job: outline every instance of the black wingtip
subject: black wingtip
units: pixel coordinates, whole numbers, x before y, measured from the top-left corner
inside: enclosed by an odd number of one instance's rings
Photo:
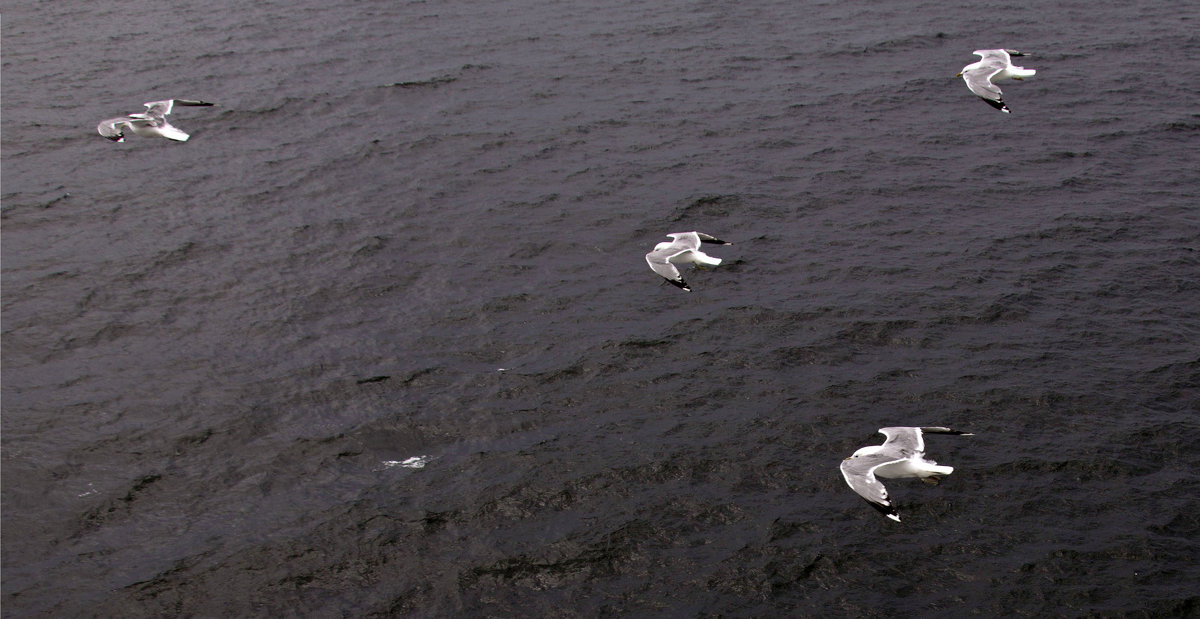
[[[1010,113],[1010,111],[1002,100],[995,100],[979,97],[989,105],[1005,113]]]
[[[973,433],[961,431],[945,427],[921,427],[921,432],[928,434],[934,433],[939,434],[962,435],[969,436],[973,435]]]
[[[899,522],[901,521],[899,515],[891,505],[883,505],[869,500],[865,501],[878,511],[889,518]]]
[[[663,278],[668,282],[673,285],[685,291],[691,291],[690,287],[682,279],[678,280],[674,280]]]

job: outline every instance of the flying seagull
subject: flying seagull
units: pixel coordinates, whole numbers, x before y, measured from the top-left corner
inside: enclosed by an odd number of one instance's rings
[[[899,522],[900,518],[889,499],[886,489],[877,478],[905,478],[916,477],[935,486],[940,477],[952,474],[953,467],[937,465],[934,461],[924,459],[923,433],[934,433],[960,435],[972,435],[944,427],[888,427],[877,430],[887,438],[883,444],[863,447],[841,462],[840,469],[848,485],[874,507],[889,518]]]
[[[114,142],[123,142],[125,137],[124,131],[128,129],[140,137],[162,137],[181,142],[188,141],[189,135],[170,124],[165,117],[171,113],[174,106],[211,106],[215,104],[204,101],[177,99],[144,103],[147,109],[145,113],[135,113],[102,121],[97,128],[100,135]]]
[[[971,91],[993,107],[1005,113],[1011,113],[1002,98],[1002,91],[993,82],[1011,79],[1020,81],[1024,78],[1033,76],[1037,71],[1012,65],[1011,56],[1025,56],[1029,55],[1015,50],[993,49],[991,50],[977,50],[972,53],[979,56],[981,60],[966,66],[955,77],[961,76]]]
[[[693,231],[667,234],[673,241],[657,243],[653,251],[646,254],[645,258],[651,269],[672,284],[686,291],[691,290],[684,280],[675,265],[679,264],[694,263],[705,266],[718,266],[723,260],[706,255],[699,250],[702,243],[725,245],[731,244],[706,234]]]

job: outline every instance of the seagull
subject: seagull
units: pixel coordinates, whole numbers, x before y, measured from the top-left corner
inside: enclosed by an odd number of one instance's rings
[[[123,142],[125,137],[124,132],[127,128],[140,137],[163,137],[173,140],[183,142],[188,140],[189,135],[170,124],[165,117],[170,114],[174,106],[213,106],[213,103],[198,100],[171,99],[144,103],[147,109],[145,113],[133,113],[126,116],[108,119],[101,122],[97,128],[100,135],[114,142]]]
[[[877,430],[887,438],[882,445],[862,447],[841,463],[840,469],[848,485],[876,509],[897,522],[901,520],[889,499],[886,489],[877,478],[898,478],[917,477],[932,485],[936,485],[940,477],[952,474],[953,467],[937,465],[934,461],[924,459],[924,448],[923,433],[935,433],[971,436],[971,434],[944,427],[888,427]]]
[[[961,76],[971,91],[993,107],[1005,113],[1011,113],[1002,99],[1002,91],[993,82],[1011,79],[1020,81],[1024,78],[1033,76],[1037,71],[1012,65],[1011,56],[1025,56],[1029,55],[1015,50],[993,49],[991,50],[977,50],[972,53],[979,56],[981,60],[966,66],[955,77]]]
[[[694,263],[706,266],[718,266],[723,260],[706,255],[699,250],[702,243],[709,243],[721,245],[731,244],[703,233],[693,231],[667,234],[674,241],[658,243],[652,252],[646,254],[645,258],[651,269],[672,284],[686,291],[691,291],[674,264]]]

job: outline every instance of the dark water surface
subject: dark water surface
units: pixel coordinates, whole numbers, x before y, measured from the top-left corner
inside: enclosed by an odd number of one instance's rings
[[[1183,615],[1200,613],[1200,199],[1199,12],[1193,2],[887,2],[358,2],[13,2],[3,11],[3,615],[8,616],[746,616]],[[934,424],[976,432],[976,437],[932,437],[929,456],[957,470],[937,488],[901,479],[888,484],[904,522],[884,520],[844,485],[837,465],[883,426]],[[664,285],[641,258],[667,232],[700,230],[734,242],[711,251],[724,265],[688,273],[692,294]],[[217,108],[179,108],[171,119],[193,137],[185,144],[134,137],[115,145],[94,134],[97,121],[169,97],[215,100]],[[988,46],[1028,50],[1036,78],[1004,85],[1010,116],[976,99],[953,74]],[[424,469],[395,463],[427,455]]]

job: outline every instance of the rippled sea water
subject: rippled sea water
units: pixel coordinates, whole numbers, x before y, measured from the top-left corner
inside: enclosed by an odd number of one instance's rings
[[[2,342],[3,610],[4,616],[736,616],[1193,615],[1200,611],[1200,296],[1198,8],[1187,2],[997,4],[683,1],[598,3],[537,0],[489,2],[38,2],[3,11]],[[844,485],[838,463],[888,425],[952,425],[976,436],[929,438],[929,457],[956,468],[937,488],[902,479],[887,483],[904,523],[883,519]],[[698,229],[734,243],[711,249],[721,267],[686,273],[692,293],[663,284],[641,257],[668,233]],[[184,144],[133,137],[114,145],[94,133],[97,121],[170,97],[214,100],[216,108],[178,108],[171,120],[193,138]],[[954,76],[978,48],[1019,48],[1037,77],[1003,85],[1011,116],[987,107]]]

